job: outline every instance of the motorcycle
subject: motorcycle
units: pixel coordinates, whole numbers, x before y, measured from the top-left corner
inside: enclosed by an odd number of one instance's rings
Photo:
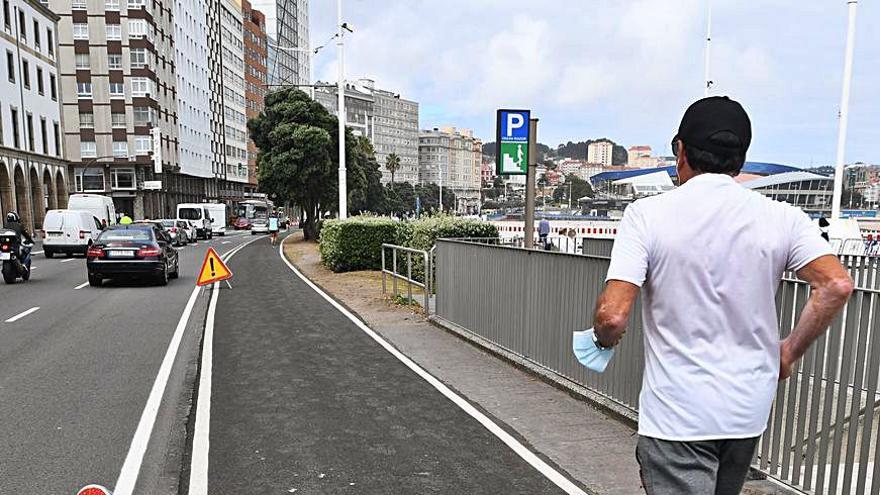
[[[20,278],[25,281],[29,280],[31,271],[31,263],[30,252],[33,244],[23,243],[21,238],[15,231],[9,230],[0,230],[0,262],[2,262],[2,274],[4,281],[8,284],[13,284]]]

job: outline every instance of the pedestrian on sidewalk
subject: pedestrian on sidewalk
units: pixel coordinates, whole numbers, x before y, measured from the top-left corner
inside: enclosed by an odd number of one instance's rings
[[[546,218],[542,218],[539,223],[539,227],[538,232],[541,245],[544,250],[550,250],[550,246],[548,238],[550,231],[550,223]]]
[[[274,247],[277,243],[279,228],[279,219],[277,213],[273,212],[270,216],[268,220],[268,229],[271,236],[271,243]]]
[[[613,347],[621,340],[636,297],[643,288],[642,311],[645,345],[645,369],[639,404],[639,439],[636,451],[645,490],[650,495],[739,495],[759,438],[765,430],[778,381],[788,378],[807,349],[827,328],[854,289],[850,277],[808,216],[801,210],[741,187],[732,179],[741,171],[751,139],[751,122],[740,104],[723,96],[698,100],[687,109],[672,143],[680,187],[668,193],[635,201],[626,209],[615,240],[605,288],[596,305],[594,325],[599,347]],[[813,288],[791,336],[780,341],[774,294],[784,271],[793,270]]]

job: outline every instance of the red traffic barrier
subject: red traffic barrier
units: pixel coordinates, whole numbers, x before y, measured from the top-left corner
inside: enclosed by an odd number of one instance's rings
[[[112,493],[107,489],[99,485],[96,485],[88,485],[84,487],[77,492],[77,495],[112,495]]]

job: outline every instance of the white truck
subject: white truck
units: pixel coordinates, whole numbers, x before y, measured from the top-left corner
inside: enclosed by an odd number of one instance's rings
[[[182,203],[177,205],[177,219],[180,220],[188,221],[195,225],[197,238],[206,239],[211,239],[213,236],[211,217],[207,207],[209,203]]]
[[[111,225],[117,223],[116,209],[111,197],[94,194],[74,194],[69,197],[68,205],[68,209],[73,210],[87,211],[93,216],[98,218],[102,225]]]
[[[45,257],[50,258],[59,253],[70,255],[77,253],[84,254],[102,231],[101,221],[88,210],[51,210],[47,212],[43,226],[44,235],[43,248]]]
[[[227,205],[224,203],[205,203],[204,205],[207,210],[211,220],[212,232],[215,235],[225,236],[227,225]]]

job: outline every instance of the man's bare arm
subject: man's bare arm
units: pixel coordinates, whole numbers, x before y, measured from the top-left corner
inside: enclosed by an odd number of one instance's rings
[[[836,257],[829,255],[815,259],[797,272],[797,276],[811,285],[811,294],[792,333],[780,343],[780,379],[784,380],[790,376],[795,362],[802,357],[812,343],[825,332],[833,319],[846,303],[854,288],[852,279]]]
[[[626,324],[629,319],[633,304],[639,292],[639,287],[631,283],[617,280],[609,280],[606,285],[596,304],[594,315],[594,330],[601,346],[610,347],[618,344],[626,330]]]

